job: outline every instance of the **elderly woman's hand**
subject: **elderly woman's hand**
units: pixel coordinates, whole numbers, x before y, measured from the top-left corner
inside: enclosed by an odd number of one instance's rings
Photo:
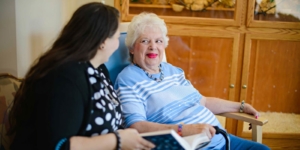
[[[183,136],[187,136],[199,133],[204,133],[202,132],[206,133],[206,134],[210,139],[214,136],[216,132],[215,128],[211,125],[207,124],[184,124],[182,128],[182,134]]]
[[[142,138],[139,134],[136,129],[128,129],[130,128],[123,130],[118,130],[119,134],[120,134],[121,142],[122,147],[121,145],[122,150],[149,150],[155,147],[155,145],[148,141]]]
[[[244,112],[248,114],[254,115],[255,117],[259,117],[259,112],[253,107],[249,104],[246,103],[244,108]]]

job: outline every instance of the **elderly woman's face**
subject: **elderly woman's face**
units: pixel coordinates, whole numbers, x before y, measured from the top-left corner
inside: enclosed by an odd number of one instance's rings
[[[134,48],[129,51],[134,55],[134,57],[133,61],[145,70],[151,73],[151,72],[154,73],[158,71],[159,69],[158,67],[161,62],[162,61],[165,50],[162,32],[157,28],[152,28],[146,27],[144,31],[135,42],[134,46],[132,47]]]

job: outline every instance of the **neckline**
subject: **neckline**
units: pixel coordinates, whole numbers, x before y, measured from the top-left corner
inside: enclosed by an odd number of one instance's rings
[[[161,82],[164,78],[164,75],[163,70],[161,64],[158,66],[159,68],[160,77],[159,78],[153,77],[154,76],[139,66],[138,64],[134,63],[134,65],[143,70],[148,77],[153,80],[157,82]]]

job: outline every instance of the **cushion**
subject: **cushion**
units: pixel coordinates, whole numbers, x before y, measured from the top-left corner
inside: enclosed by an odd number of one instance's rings
[[[11,137],[6,136],[6,132],[7,132],[9,128],[8,119],[8,115],[13,103],[12,104],[16,91],[18,90],[21,83],[22,82],[18,79],[9,75],[5,74],[0,74],[0,121],[1,119],[0,126],[0,145],[2,149],[7,150],[9,149],[9,146],[11,142]]]
[[[129,58],[129,53],[128,49],[125,44],[125,38],[127,34],[124,32],[123,34],[122,32],[119,38],[120,43],[118,49],[110,56],[109,60],[105,64],[109,72],[110,78],[114,86],[114,84],[118,74],[122,71],[122,69],[126,67],[126,66],[130,64]]]

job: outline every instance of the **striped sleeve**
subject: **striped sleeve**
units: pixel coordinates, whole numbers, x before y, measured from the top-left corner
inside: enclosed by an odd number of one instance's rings
[[[125,126],[126,128],[131,126],[133,124],[140,121],[145,121],[147,120],[146,115],[146,111],[145,100],[143,100],[139,94],[139,92],[131,86],[126,83],[124,83],[124,79],[126,82],[126,77],[125,79],[121,78],[118,78],[116,81],[115,86],[116,92],[117,90],[117,95],[118,95],[121,102],[123,114],[125,118]]]

